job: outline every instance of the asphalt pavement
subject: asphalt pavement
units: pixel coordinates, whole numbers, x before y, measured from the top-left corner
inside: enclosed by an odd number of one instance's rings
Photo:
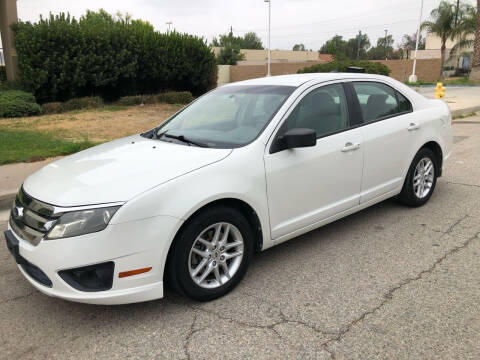
[[[257,255],[244,280],[232,293],[211,303],[197,303],[167,292],[166,298],[152,302],[120,306],[97,306],[72,303],[46,296],[35,290],[21,275],[2,241],[0,254],[0,358],[5,359],[248,359],[479,359],[480,348],[480,116],[456,121],[454,125],[455,140],[454,153],[429,203],[421,208],[408,208],[389,200]],[[0,230],[5,230],[7,212],[0,214]]]

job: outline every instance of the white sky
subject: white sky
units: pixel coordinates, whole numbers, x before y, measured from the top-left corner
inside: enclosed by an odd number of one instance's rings
[[[400,42],[404,33],[414,34],[418,25],[420,6],[420,0],[272,0],[272,49],[291,49],[295,43],[304,43],[307,49],[318,50],[325,41],[337,33],[345,38],[355,37],[359,30],[369,35],[372,45],[376,45],[377,37],[384,36],[386,28],[394,37],[396,44]],[[146,20],[153,24],[156,30],[166,31],[166,22],[172,21],[175,30],[205,37],[210,42],[213,36],[227,32],[232,25],[235,35],[241,35],[249,31],[255,31],[267,46],[268,22],[268,4],[261,0],[75,0],[17,0],[18,15],[21,20],[37,21],[40,14],[67,12],[77,17],[84,13],[86,9],[95,10],[102,8],[111,13],[128,12],[132,17]],[[440,4],[440,0],[424,0],[424,21],[429,15],[431,10]],[[462,2],[472,2],[472,0],[462,0]]]

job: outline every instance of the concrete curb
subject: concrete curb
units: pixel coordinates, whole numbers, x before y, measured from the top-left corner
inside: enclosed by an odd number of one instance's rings
[[[474,112],[480,111],[480,105],[478,106],[470,107],[451,111],[452,117],[467,114]]]
[[[8,194],[0,195],[0,211],[5,210],[7,210],[11,208],[16,195],[16,193],[10,193]]]

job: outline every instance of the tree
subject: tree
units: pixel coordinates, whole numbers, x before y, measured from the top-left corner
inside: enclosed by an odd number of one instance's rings
[[[453,47],[450,52],[450,58],[457,56],[462,54],[462,50],[469,49],[474,46],[474,39],[472,39],[475,33],[476,28],[477,14],[477,10],[475,7],[468,5],[464,5],[459,8],[458,20],[457,25],[455,29],[455,33],[456,43]],[[469,52],[463,52],[468,55],[469,57]]]
[[[413,35],[404,34],[402,40],[400,47],[404,52],[405,53],[407,58],[411,57],[410,56],[410,53],[415,50],[417,38],[417,33],[411,34]],[[418,49],[421,50],[425,49],[426,41],[426,39],[420,33]]]
[[[476,25],[475,38],[474,51],[472,59],[472,70],[470,76],[470,80],[475,81],[480,81],[480,0],[477,0],[477,8]]]
[[[264,49],[263,45],[261,40],[255,32],[250,32],[245,34],[244,37],[234,36],[232,31],[228,34],[220,35],[219,39],[215,38],[214,37],[211,43],[211,46],[216,47],[224,47],[228,45],[232,45],[241,49],[257,49],[261,50]]]
[[[242,37],[235,37],[231,31],[228,35],[221,35],[219,43],[215,37],[211,45],[216,46],[220,45],[222,47],[218,56],[217,57],[217,63],[220,65],[236,65],[238,61],[244,60],[244,56],[241,52],[243,41]],[[212,45],[217,44],[219,45]]]
[[[440,77],[443,77],[443,69],[445,64],[446,54],[446,43],[448,39],[454,39],[457,33],[457,30],[455,24],[455,20],[456,6],[444,0],[442,0],[438,8],[432,10],[430,15],[431,15],[432,20],[423,22],[420,29],[425,29],[439,37],[441,41],[441,64]]]
[[[370,42],[367,34],[362,34],[360,41],[360,49],[358,46],[358,39],[357,37],[349,39],[348,41],[343,40],[343,37],[339,35],[335,35],[332,39],[328,40],[320,49],[320,53],[326,53],[334,55],[335,58],[340,59],[346,58],[351,59],[356,59],[358,50],[360,59],[367,59],[367,51],[370,46]]]
[[[264,48],[261,40],[255,32],[249,32],[244,35],[243,40],[243,49],[254,49],[263,50]]]
[[[295,44],[293,47],[293,51],[306,51],[305,45],[303,44]]]

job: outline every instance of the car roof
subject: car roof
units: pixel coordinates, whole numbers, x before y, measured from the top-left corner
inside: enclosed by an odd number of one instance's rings
[[[266,85],[289,86],[293,86],[298,87],[307,82],[313,81],[320,82],[347,79],[380,79],[384,80],[387,79],[391,80],[391,78],[385,76],[372,74],[350,73],[307,73],[303,74],[283,75],[277,76],[273,76],[242,81],[224,85],[224,86],[247,85]]]

